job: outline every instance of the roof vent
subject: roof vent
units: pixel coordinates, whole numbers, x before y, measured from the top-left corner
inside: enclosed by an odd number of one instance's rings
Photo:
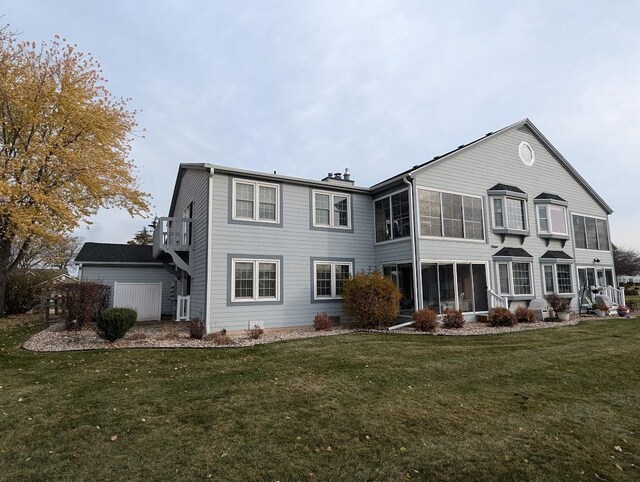
[[[334,179],[339,180],[343,179],[342,178],[342,173],[338,172],[334,173]]]
[[[345,168],[345,172],[344,173],[343,178],[345,181],[349,181],[350,179],[350,172],[349,168]]]
[[[333,178],[333,174],[334,173],[330,172],[327,174],[327,178],[331,179]]]

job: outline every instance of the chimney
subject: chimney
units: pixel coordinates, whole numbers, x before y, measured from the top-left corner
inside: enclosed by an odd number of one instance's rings
[[[322,179],[322,181],[330,184],[343,186],[346,184],[344,183],[354,185],[354,182],[351,178],[350,172],[349,168],[345,168],[344,174],[340,172],[333,173],[329,172],[326,177]]]

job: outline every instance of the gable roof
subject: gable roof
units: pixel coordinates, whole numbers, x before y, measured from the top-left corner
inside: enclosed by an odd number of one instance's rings
[[[527,117],[520,121],[494,132],[490,132],[483,136],[446,153],[435,157],[427,161],[417,165],[381,182],[376,184],[370,188],[373,191],[381,189],[390,184],[394,184],[407,175],[412,175],[433,163],[442,161],[450,157],[455,154],[503,133],[525,126],[529,128],[537,139],[551,152],[558,161],[601,207],[610,215],[613,211],[611,208],[573,167]]]
[[[158,260],[154,259],[152,254],[153,248],[151,245],[135,245],[85,242],[75,259],[76,264],[86,263],[84,264],[99,263],[152,263],[159,264]]]

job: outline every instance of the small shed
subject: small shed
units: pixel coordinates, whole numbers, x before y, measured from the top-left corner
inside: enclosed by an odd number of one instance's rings
[[[152,257],[152,245],[134,245],[86,242],[74,260],[79,266],[79,281],[95,281],[111,286],[110,307],[133,307],[138,313],[138,321],[158,320],[162,317],[171,317],[174,313],[176,280],[173,267]]]

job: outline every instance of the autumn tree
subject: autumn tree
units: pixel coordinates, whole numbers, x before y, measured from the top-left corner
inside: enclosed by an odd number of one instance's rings
[[[132,245],[149,245],[153,244],[153,234],[145,226],[140,231],[136,233],[132,239],[127,242],[127,244]]]
[[[613,252],[616,275],[621,276],[634,276],[640,273],[640,253],[632,249],[620,246],[613,245]]]
[[[98,63],[91,55],[80,52],[72,45],[57,37],[50,43],[19,42],[6,28],[0,38],[0,113],[2,124],[0,135],[0,315],[4,313],[7,278],[27,254],[31,245],[40,241],[50,244],[84,223],[102,207],[115,207],[125,209],[133,216],[148,213],[147,195],[139,189],[133,162],[129,159],[130,147],[136,127],[135,112],[127,109],[127,99],[114,98],[107,89]]]
[[[23,253],[22,258],[17,268],[24,269],[34,268],[53,269],[68,269],[81,247],[83,243],[81,238],[65,234],[58,237],[52,242],[47,243],[41,238],[34,239],[27,250]],[[18,245],[13,248],[12,257],[17,257],[17,250],[21,247]]]

